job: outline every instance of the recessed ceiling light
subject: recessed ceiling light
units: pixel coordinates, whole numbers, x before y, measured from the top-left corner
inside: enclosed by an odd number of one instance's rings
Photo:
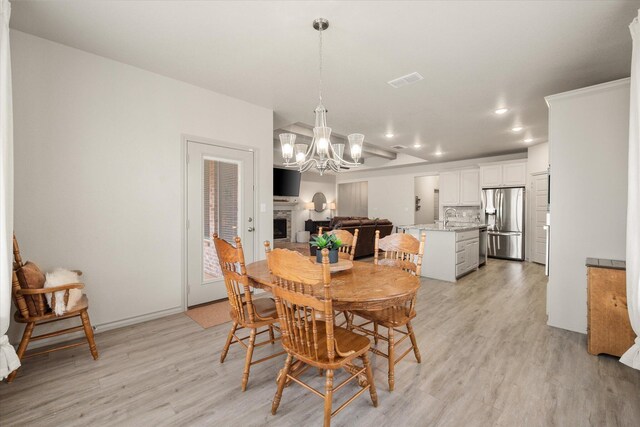
[[[392,138],[394,137],[394,133],[390,132],[387,132],[385,135],[386,138]]]
[[[523,127],[521,126],[516,126],[511,129],[514,132],[519,132],[523,130]]]
[[[439,156],[443,155],[444,154],[440,151],[436,151],[434,154],[434,155]]]
[[[533,138],[528,138],[524,139],[525,144],[526,143],[529,143],[533,141]]]
[[[414,146],[412,147],[416,148],[420,148],[422,145],[420,143],[416,143],[412,145]]]
[[[499,108],[494,111],[494,113],[498,115],[502,115],[508,112],[510,110],[507,108]]]

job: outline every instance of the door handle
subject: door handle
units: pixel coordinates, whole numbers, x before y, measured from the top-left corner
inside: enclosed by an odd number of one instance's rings
[[[252,232],[256,229],[254,227],[250,226],[249,226],[247,230],[248,232]]]

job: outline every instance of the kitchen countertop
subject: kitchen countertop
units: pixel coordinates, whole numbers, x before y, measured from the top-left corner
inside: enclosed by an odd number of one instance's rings
[[[626,268],[626,261],[594,258],[586,258],[586,267],[593,267],[614,269],[625,270]]]
[[[415,229],[431,231],[456,232],[460,232],[483,229],[488,226],[485,224],[466,224],[462,225],[458,223],[457,225],[452,225],[445,228],[439,224],[419,224],[411,225],[397,226],[398,229],[406,230],[411,229]]]

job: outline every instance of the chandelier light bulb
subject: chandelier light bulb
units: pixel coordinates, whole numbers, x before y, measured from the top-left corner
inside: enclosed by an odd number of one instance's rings
[[[293,157],[293,153],[296,136],[295,134],[288,133],[284,133],[279,136],[281,144],[281,150],[283,159],[287,162]]]
[[[323,154],[327,154],[328,152],[328,142],[326,138],[320,138],[317,142],[318,152]]]

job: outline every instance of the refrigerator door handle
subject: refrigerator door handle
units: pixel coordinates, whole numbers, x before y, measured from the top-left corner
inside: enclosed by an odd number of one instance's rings
[[[494,228],[497,230],[501,229],[500,228],[500,213],[499,198],[500,190],[496,189],[494,193],[494,198],[495,218],[495,223]]]
[[[517,193],[516,202],[516,206],[518,211],[516,213],[516,226],[518,231],[521,231],[520,222],[520,216],[521,212],[519,210],[519,205],[522,192],[523,191],[518,191]]]

